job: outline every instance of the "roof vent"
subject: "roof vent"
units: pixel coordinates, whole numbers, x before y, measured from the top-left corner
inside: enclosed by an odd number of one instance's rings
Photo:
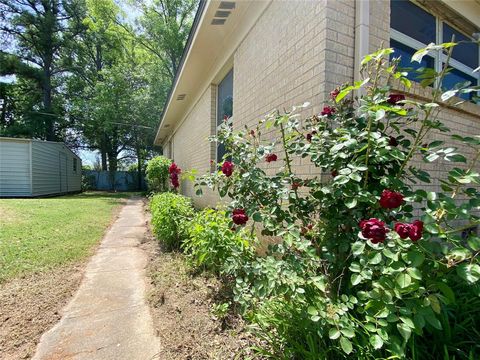
[[[164,128],[166,128],[170,127],[170,124],[166,124],[165,123]]]
[[[225,18],[221,19],[213,18],[215,19],[212,19],[211,25],[222,25],[224,24],[226,20]]]
[[[180,94],[177,96],[177,100],[184,100],[186,96],[186,94]]]
[[[227,18],[230,14],[231,12],[229,11],[217,10],[215,14],[215,17],[218,18]]]
[[[235,2],[231,1],[221,1],[220,6],[219,4],[219,9],[223,9],[230,10],[235,9]]]

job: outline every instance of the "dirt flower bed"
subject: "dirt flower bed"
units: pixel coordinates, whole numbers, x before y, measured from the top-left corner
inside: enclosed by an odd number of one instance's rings
[[[83,265],[70,265],[40,274],[36,274],[15,279],[0,285],[0,359],[6,360],[30,359],[34,354],[36,346],[43,332],[52,327],[61,317],[60,311],[66,304],[79,286],[83,271]]]
[[[150,235],[142,246],[149,252],[150,262],[147,270],[151,286],[148,296],[148,300],[151,306],[156,330],[162,346],[161,351],[157,356],[161,359],[223,359],[255,358],[251,348],[255,342],[254,338],[246,330],[246,324],[236,317],[230,316],[219,318],[212,313],[212,309],[221,292],[221,283],[215,278],[202,275],[195,275],[191,273],[186,265],[184,255],[174,252],[163,252],[155,239]]]

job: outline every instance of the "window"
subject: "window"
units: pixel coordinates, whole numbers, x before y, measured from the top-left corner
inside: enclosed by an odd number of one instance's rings
[[[446,60],[445,55],[432,54],[432,56],[426,56],[421,63],[410,61],[415,51],[426,46],[430,43],[436,43],[449,42],[455,35],[455,41],[471,41],[472,39],[425,10],[410,0],[391,0],[391,34],[390,45],[395,51],[393,57],[401,56],[400,66],[410,72],[408,78],[415,81],[417,77],[414,70],[424,67],[430,67],[439,72]],[[445,76],[442,86],[446,89],[452,89],[457,83],[471,82],[473,86],[480,84],[480,75],[472,71],[479,66],[480,56],[479,45],[471,42],[457,45],[454,50],[449,65],[453,70]],[[475,93],[466,94],[459,94],[459,96],[470,101]]]
[[[217,90],[217,116],[216,121],[217,133],[222,124],[226,123],[232,126],[233,104],[233,69],[228,72],[228,73],[218,85]],[[225,153],[225,148],[223,144],[218,144],[216,157],[217,163],[221,162]]]
[[[77,170],[77,159],[75,158],[73,158],[73,172],[75,172],[76,174]]]

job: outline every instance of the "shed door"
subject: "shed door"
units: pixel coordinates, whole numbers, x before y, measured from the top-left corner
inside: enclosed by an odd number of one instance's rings
[[[62,153],[59,153],[59,161],[60,181],[60,192],[67,192],[68,190],[67,175],[67,159],[66,154]]]

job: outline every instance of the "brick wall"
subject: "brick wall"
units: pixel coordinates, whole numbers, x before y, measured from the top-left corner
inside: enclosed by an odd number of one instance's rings
[[[212,134],[212,117],[214,106],[212,102],[215,97],[216,89],[214,86],[209,86],[199,100],[194,106],[183,122],[179,125],[174,134],[172,144],[174,161],[181,167],[184,172],[195,169],[200,175],[209,172],[211,168],[210,161],[212,158],[212,147],[207,138]],[[196,207],[215,206],[218,200],[215,194],[205,189],[203,197],[196,197],[192,182],[185,180],[181,182],[181,193],[192,198]]]
[[[317,1],[272,1],[241,43],[234,53],[234,91],[233,123],[235,129],[241,129],[246,125],[251,128],[266,114],[276,109],[283,110],[308,101],[312,105],[303,111],[302,117],[320,112],[329,92],[340,84],[353,81],[355,60],[354,55],[355,2],[351,0],[321,0]],[[208,136],[215,133],[216,87],[211,85],[176,131],[172,143],[174,160],[185,170],[195,168],[201,174],[212,170],[210,160],[215,159],[215,146],[207,141]],[[370,0],[370,26],[369,47],[371,52],[389,46],[390,16],[389,0]],[[440,115],[446,125],[463,135],[480,133],[479,105],[465,104],[460,111],[448,108]],[[215,206],[219,199],[215,194],[208,193],[201,198],[195,197],[191,184],[182,182],[182,190],[185,195],[192,196],[197,206]],[[420,164],[418,158],[416,163],[431,171],[433,175],[442,176],[452,164],[440,161],[430,165]],[[297,159],[294,165],[297,173],[305,176],[317,171],[307,159]],[[428,92],[415,85],[410,92],[415,98],[428,99]],[[277,139],[279,135],[272,131],[266,137],[272,140]],[[426,188],[433,190],[438,189],[438,180]],[[273,174],[275,164],[270,164],[266,170]],[[444,134],[432,134],[432,138],[443,138]]]

